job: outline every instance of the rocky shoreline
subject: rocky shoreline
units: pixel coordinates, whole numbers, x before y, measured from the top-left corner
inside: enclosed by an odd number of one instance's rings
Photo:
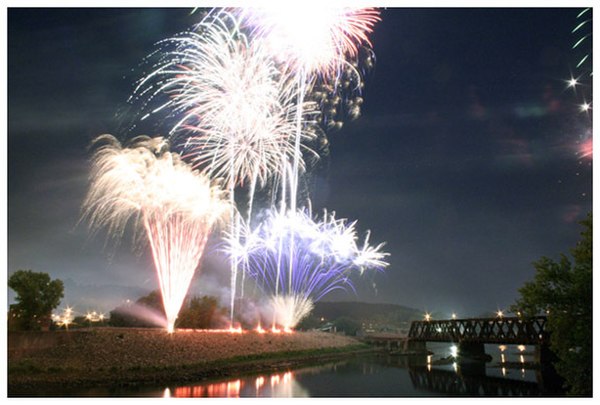
[[[90,386],[133,386],[145,384],[185,382],[239,375],[245,373],[282,370],[373,349],[350,337],[321,332],[267,333],[248,331],[233,333],[226,331],[179,331],[170,335],[163,330],[153,329],[98,328],[65,332],[8,333],[8,396],[20,396],[59,389]]]

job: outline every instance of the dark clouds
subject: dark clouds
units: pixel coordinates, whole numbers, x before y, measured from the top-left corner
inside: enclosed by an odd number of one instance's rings
[[[336,294],[335,298],[398,303],[433,311],[475,314],[506,307],[515,299],[517,288],[534,274],[531,262],[543,255],[555,256],[575,245],[579,231],[577,224],[591,208],[591,163],[576,156],[577,146],[592,122],[577,110],[578,97],[564,88],[575,60],[569,49],[577,9],[391,9],[386,11],[372,38],[378,61],[365,86],[363,116],[330,136],[331,152],[324,170],[316,172],[318,189],[314,191],[315,211],[325,207],[357,222],[362,233],[370,228],[372,242],[387,241],[391,265],[387,271],[357,283],[359,296]],[[8,273],[27,267],[69,280],[67,298],[76,306],[78,296],[82,305],[100,302],[107,290],[118,292],[106,298],[108,310],[120,298],[157,287],[147,255],[133,256],[126,241],[116,252],[103,250],[104,238],[91,239],[85,226],[76,226],[88,176],[88,144],[93,137],[106,132],[123,136],[123,109],[135,78],[135,69],[156,42],[194,24],[188,10],[134,10],[130,9],[40,10],[10,9],[8,15],[8,125]],[[207,288],[221,295],[226,278],[212,272],[205,287],[198,278],[195,285],[198,291]]]

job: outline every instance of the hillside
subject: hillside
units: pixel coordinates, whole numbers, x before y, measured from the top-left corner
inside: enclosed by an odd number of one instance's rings
[[[377,304],[358,302],[317,302],[309,318],[302,322],[303,326],[308,328],[313,327],[321,327],[329,322],[339,325],[341,320],[355,322],[358,329],[365,331],[388,331],[407,332],[411,321],[422,319],[422,312],[412,308],[399,305],[391,304]]]

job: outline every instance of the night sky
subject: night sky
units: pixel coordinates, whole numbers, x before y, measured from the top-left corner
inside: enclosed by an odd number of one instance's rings
[[[578,9],[428,9],[396,8],[385,9],[372,37],[377,65],[366,79],[362,117],[329,134],[330,152],[323,169],[316,172],[313,211],[334,210],[339,217],[357,221],[361,234],[371,229],[371,242],[386,242],[390,265],[384,273],[356,279],[357,293],[336,294],[329,299],[400,304],[444,315],[472,316],[507,308],[516,299],[520,285],[534,276],[532,262],[543,256],[555,258],[575,245],[581,228],[578,224],[592,209],[592,158],[581,156],[581,148],[591,136],[592,118],[578,106],[591,98],[590,77],[585,74],[575,92],[564,81],[585,72],[575,67],[582,56],[572,49]],[[95,309],[109,311],[125,299],[135,299],[159,286],[148,253],[133,254],[129,238],[117,247],[105,246],[104,235],[92,237],[85,224],[78,224],[81,204],[87,189],[91,139],[107,132],[124,139],[128,96],[139,73],[138,66],[156,42],[191,27],[199,17],[188,9],[12,9],[8,9],[8,275],[21,268],[44,272],[65,282],[65,297],[60,306],[70,305],[80,312]],[[218,271],[211,249],[192,287],[193,293],[227,296],[229,271]]]

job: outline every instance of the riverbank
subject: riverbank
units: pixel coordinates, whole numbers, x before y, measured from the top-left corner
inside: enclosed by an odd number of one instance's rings
[[[274,371],[371,350],[371,348],[350,337],[321,332],[265,333],[246,331],[239,333],[204,331],[178,331],[172,335],[157,329],[98,328],[86,330],[28,333],[8,333],[8,395],[38,395],[46,389],[51,392],[55,389],[88,386],[117,386],[196,381],[254,372]]]

